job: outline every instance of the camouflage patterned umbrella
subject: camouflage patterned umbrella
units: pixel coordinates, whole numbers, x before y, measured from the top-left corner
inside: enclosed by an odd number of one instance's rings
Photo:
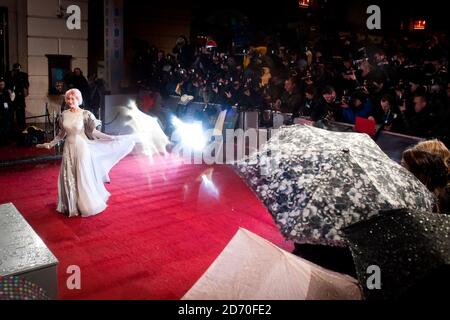
[[[412,174],[389,158],[368,135],[350,132],[333,132],[307,126],[296,125],[281,128],[258,152],[236,164],[238,171],[267,207],[285,237],[299,243],[321,244],[336,246],[347,246],[340,229],[373,216],[380,210],[403,208],[418,210],[431,211],[435,198],[420,181],[415,178]]]

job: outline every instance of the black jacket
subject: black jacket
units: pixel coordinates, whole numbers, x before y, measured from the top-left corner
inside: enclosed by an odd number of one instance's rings
[[[407,112],[401,113],[401,116],[406,135],[407,134],[420,137],[429,137],[433,136],[435,126],[437,122],[437,118],[428,105],[420,112]]]
[[[4,91],[0,91],[0,116],[2,116],[10,112],[11,111],[12,105],[9,92],[7,89],[2,90]],[[8,108],[6,108],[6,106],[7,104]]]
[[[334,116],[334,110],[333,105],[330,104],[326,102],[326,100],[322,97],[320,97],[320,98],[316,100],[311,111],[311,120],[315,122],[320,121],[326,121],[331,120]]]
[[[16,103],[20,103],[25,101],[25,89],[28,89],[30,85],[29,83],[28,74],[24,72],[19,71],[21,72],[11,71],[13,72],[10,72],[6,80],[7,85],[7,89],[8,89],[14,92],[16,96],[15,101]]]
[[[300,94],[295,92],[291,94],[285,91],[282,95],[281,98],[281,112],[286,113],[298,113],[300,109],[301,105],[302,98]]]

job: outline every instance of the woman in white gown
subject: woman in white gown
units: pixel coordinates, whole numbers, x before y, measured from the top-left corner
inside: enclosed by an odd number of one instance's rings
[[[87,217],[95,215],[105,210],[110,194],[103,184],[109,181],[108,173],[114,165],[133,150],[136,142],[135,135],[119,136],[110,136],[95,129],[101,123],[91,112],[81,109],[82,97],[80,91],[76,89],[71,89],[65,93],[65,100],[70,109],[63,112],[60,117],[59,123],[60,131],[54,140],[48,143],[37,145],[37,147],[50,149],[63,139],[65,139],[62,161],[58,182],[58,198],[57,211],[70,217],[77,216]],[[163,133],[164,138],[162,138],[164,147],[167,139]]]

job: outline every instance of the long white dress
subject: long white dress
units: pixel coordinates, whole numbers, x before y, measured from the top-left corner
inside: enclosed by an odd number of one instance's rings
[[[115,164],[133,150],[136,142],[132,135],[111,137],[100,132],[95,129],[100,123],[91,112],[84,110],[77,112],[66,110],[61,115],[59,123],[60,130],[56,138],[50,143],[51,147],[55,146],[58,142],[65,138],[62,161],[58,182],[58,198],[57,211],[71,217],[80,215],[86,217],[95,215],[105,210],[110,194],[105,187],[104,183],[109,181],[108,173]]]

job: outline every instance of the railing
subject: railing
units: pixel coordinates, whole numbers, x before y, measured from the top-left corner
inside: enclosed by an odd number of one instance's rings
[[[46,138],[47,139],[49,139],[49,135],[53,133],[53,135],[52,140],[56,134],[56,115],[55,111],[52,112],[52,116],[50,116],[50,113],[48,107],[48,103],[45,103],[45,113],[42,115],[27,117],[25,118],[26,120],[44,118],[44,130]],[[51,118],[52,119],[54,120],[52,122]]]
[[[392,159],[398,162],[400,162],[403,151],[419,142],[425,140],[422,138],[398,133],[384,130],[381,130],[376,137],[375,141],[382,150]],[[329,124],[334,130],[339,131],[348,131],[353,132],[355,126],[351,124],[339,122],[329,122]],[[299,118],[294,122],[298,123],[311,125],[312,121],[307,118]]]

